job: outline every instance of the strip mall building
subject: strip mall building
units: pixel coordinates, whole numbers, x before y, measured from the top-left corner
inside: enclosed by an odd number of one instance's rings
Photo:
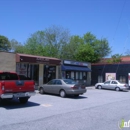
[[[92,72],[91,74],[92,80],[91,84],[94,85],[99,82],[103,82],[107,80],[114,79],[118,80],[125,83],[128,83],[130,87],[130,56],[123,56],[125,57],[121,57],[121,62],[117,63],[109,63],[106,61],[110,58],[103,59],[103,61],[100,61],[102,62],[92,64],[91,69],[92,67]]]
[[[66,60],[61,60],[57,58],[55,58],[40,56],[32,55],[15,53],[5,52],[0,52],[0,71],[10,71],[17,72],[19,75],[23,75],[29,78],[34,80],[37,85],[41,85],[46,83],[52,79],[57,78],[70,78],[75,80],[79,82],[83,82],[87,84],[85,85],[90,85],[91,83],[91,65],[90,63],[74,61]]]

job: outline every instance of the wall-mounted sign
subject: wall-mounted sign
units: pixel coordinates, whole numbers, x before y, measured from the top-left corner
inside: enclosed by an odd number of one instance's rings
[[[88,66],[88,64],[87,63],[74,61],[64,60],[64,62],[62,63],[66,64],[71,65],[84,66]]]
[[[116,80],[116,73],[106,73],[106,81],[109,80]]]
[[[37,61],[49,61],[49,59],[45,58],[41,58],[37,57],[36,60]]]
[[[18,62],[22,62],[27,63],[25,62],[29,63],[33,63],[46,64],[51,64],[56,65],[54,64],[59,65],[61,64],[61,60],[59,59],[49,58],[38,56],[40,57],[36,56],[38,57],[34,56],[35,57],[31,56],[30,57],[28,56],[21,56],[17,55],[16,60]]]

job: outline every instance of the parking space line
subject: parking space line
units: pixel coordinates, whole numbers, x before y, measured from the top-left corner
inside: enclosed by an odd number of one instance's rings
[[[42,104],[39,106],[47,107],[51,107],[53,105],[49,104]]]

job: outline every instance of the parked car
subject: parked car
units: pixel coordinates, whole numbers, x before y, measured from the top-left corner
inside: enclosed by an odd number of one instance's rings
[[[12,72],[0,72],[0,100],[3,101],[5,100],[3,99],[11,99],[15,98],[19,99],[20,103],[27,103],[27,102],[30,97],[35,95],[36,94],[34,88],[34,86],[35,84],[33,80],[20,80],[18,75],[16,74],[18,73]]]
[[[129,89],[129,88],[128,84],[124,83],[119,82],[121,81],[115,80],[109,80],[103,83],[99,83],[95,84],[95,88],[102,89],[102,88],[107,89],[112,89],[118,91],[122,90],[125,91]]]
[[[74,80],[68,79],[54,79],[48,82],[48,83],[43,85],[39,87],[39,91],[41,94],[46,93],[54,94],[58,94],[62,97],[66,97],[66,95],[72,95],[79,96],[81,94],[85,93],[87,91],[84,84],[77,84]]]

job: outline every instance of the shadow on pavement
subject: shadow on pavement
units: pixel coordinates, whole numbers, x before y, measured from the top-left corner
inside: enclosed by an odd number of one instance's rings
[[[120,92],[129,92],[130,90],[128,90],[122,91],[124,90],[117,91],[113,89],[101,88],[103,89],[96,89],[100,91],[102,90],[103,91],[107,91]]]
[[[26,104],[22,104],[18,101],[20,100],[6,100],[3,102],[4,101],[0,102],[0,107],[4,108],[8,110],[13,109],[25,108],[30,107],[35,107],[40,105],[40,104],[28,101]]]
[[[73,95],[68,95],[64,98],[63,99],[69,98],[67,99],[71,98],[69,99],[83,99],[88,98],[82,95],[80,95],[77,97]],[[61,95],[54,94],[50,94],[46,93],[42,95],[44,95],[53,96],[58,97],[62,99],[63,98],[59,96]]]

